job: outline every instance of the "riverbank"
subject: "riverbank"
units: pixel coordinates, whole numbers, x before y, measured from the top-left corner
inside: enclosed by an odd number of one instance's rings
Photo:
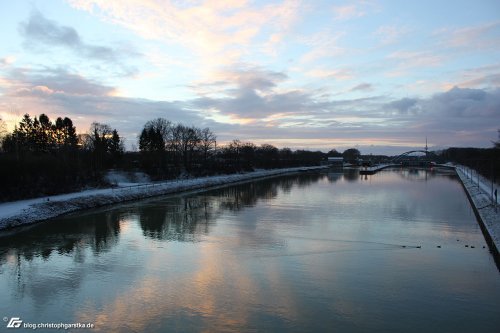
[[[472,207],[478,220],[484,235],[493,253],[497,256],[499,255],[500,243],[500,206],[496,205],[490,193],[491,184],[486,184],[485,181],[474,176],[470,176],[467,169],[458,165],[455,169],[460,179],[468,197]]]
[[[4,203],[0,204],[0,230],[30,224],[59,216],[68,213],[112,204],[175,193],[206,188],[262,178],[278,176],[297,172],[319,170],[325,168],[323,165],[316,167],[303,167],[267,170],[261,170],[247,173],[215,176],[199,178],[169,181],[165,182],[143,184],[113,188],[90,190],[54,196],[25,200]]]

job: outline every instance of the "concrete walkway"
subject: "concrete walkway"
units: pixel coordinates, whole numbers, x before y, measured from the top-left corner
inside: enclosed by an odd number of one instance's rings
[[[456,166],[455,169],[459,177],[468,196],[475,213],[478,219],[486,239],[489,244],[491,249],[494,254],[499,255],[500,243],[500,206],[495,203],[495,199],[491,192],[491,182],[489,182],[480,176],[478,176],[475,171],[462,166]],[[497,188],[494,185],[493,191]]]

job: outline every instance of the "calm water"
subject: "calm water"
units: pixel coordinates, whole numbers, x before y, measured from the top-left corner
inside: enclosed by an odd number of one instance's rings
[[[452,174],[422,171],[394,170],[360,178],[356,173],[334,174],[311,174],[283,177],[209,191],[145,201],[77,214],[34,226],[18,234],[0,237],[0,318],[20,317],[23,322],[95,323],[98,332],[298,331],[363,332],[500,332],[500,274],[489,251],[460,184]],[[0,322],[0,332],[7,324]]]

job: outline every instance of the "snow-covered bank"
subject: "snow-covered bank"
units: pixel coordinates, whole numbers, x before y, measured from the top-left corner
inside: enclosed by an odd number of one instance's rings
[[[0,229],[4,229],[29,224],[48,219],[71,212],[127,201],[145,198],[184,191],[193,190],[261,178],[282,175],[296,172],[318,170],[326,167],[304,167],[256,171],[242,174],[234,174],[172,181],[157,183],[152,183],[114,188],[91,190],[60,195],[5,203],[0,204]]]
[[[491,183],[481,177],[478,178],[474,172],[472,176],[469,169],[461,166],[457,166],[456,171],[461,180],[464,187],[468,195],[472,205],[486,232],[486,238],[490,237],[491,242],[493,246],[493,250],[498,256],[500,248],[500,207],[495,204],[494,199],[491,194]],[[494,184],[494,190],[497,188]]]

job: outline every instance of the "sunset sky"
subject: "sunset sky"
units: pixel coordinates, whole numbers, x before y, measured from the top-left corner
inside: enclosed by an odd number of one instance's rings
[[[427,136],[431,150],[452,146],[491,147],[500,126],[500,1],[369,1],[251,1],[72,0],[16,1],[0,0],[0,116],[12,129],[24,113],[35,115],[46,113],[51,118],[66,116],[72,118],[79,132],[85,132],[94,120],[115,127],[126,139],[128,149],[137,144],[137,135],[146,121],[159,117],[200,127],[211,127],[221,143],[237,138],[258,144],[269,143],[281,147],[327,150],[357,147],[363,153],[395,154],[424,146]]]

